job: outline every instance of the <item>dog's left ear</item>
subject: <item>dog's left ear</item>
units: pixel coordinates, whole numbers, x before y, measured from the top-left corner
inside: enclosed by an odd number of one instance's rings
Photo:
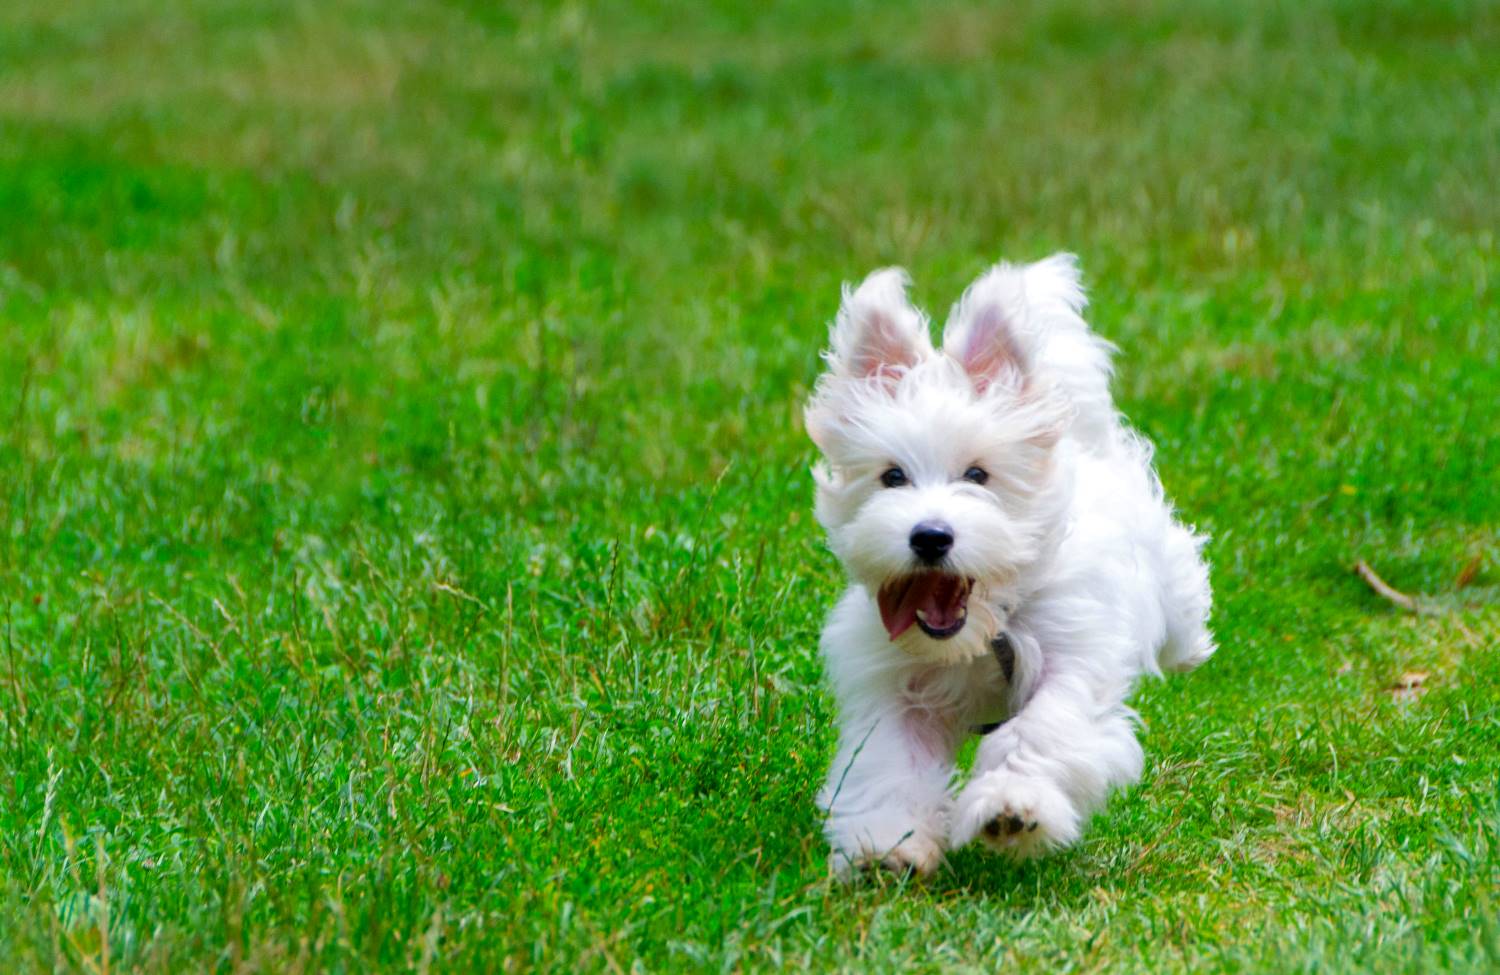
[[[953,309],[943,335],[943,351],[961,364],[981,394],[997,383],[1019,391],[1026,387],[1032,374],[1034,356],[1025,326],[1027,314],[1022,274],[1019,269],[1001,264],[973,282]]]

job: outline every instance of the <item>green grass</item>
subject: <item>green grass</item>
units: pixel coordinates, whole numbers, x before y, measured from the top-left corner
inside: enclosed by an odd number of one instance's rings
[[[0,6],[0,962],[16,970],[635,969],[1475,971],[1500,966],[1500,294],[1499,10],[1486,2],[1232,2],[581,4],[12,0]],[[1199,673],[1141,690],[1147,775],[1112,803],[1077,850],[1019,867],[963,850],[931,885],[830,882],[813,797],[833,741],[814,643],[841,577],[811,518],[810,449],[798,420],[841,282],[887,262],[912,268],[920,301],[940,311],[988,261],[1079,252],[1099,330],[1120,344],[1120,403],[1158,446],[1162,477],[1187,518],[1211,532],[1220,653]],[[1359,557],[1439,612],[1399,614],[1348,571]],[[1391,692],[1405,672],[1426,673],[1422,694]]]

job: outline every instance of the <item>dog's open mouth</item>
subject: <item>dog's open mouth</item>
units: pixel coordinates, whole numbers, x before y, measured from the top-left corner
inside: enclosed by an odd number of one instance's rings
[[[967,601],[974,580],[938,571],[929,571],[892,580],[880,589],[877,599],[883,623],[893,641],[915,624],[930,637],[941,640],[954,636],[963,628],[967,615]]]

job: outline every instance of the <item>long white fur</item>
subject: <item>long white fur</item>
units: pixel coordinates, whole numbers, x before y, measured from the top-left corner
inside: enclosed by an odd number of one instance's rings
[[[1091,332],[1081,316],[1085,301],[1074,257],[1060,254],[1029,266],[997,265],[971,285],[951,313],[940,350],[932,347],[925,316],[907,303],[905,273],[878,270],[845,296],[830,337],[828,365],[806,409],[807,427],[824,456],[816,471],[818,516],[851,580],[822,632],[822,652],[840,713],[839,744],[821,798],[835,870],[871,865],[929,874],[947,851],[979,838],[998,851],[1026,857],[1073,843],[1112,790],[1138,780],[1144,760],[1126,698],[1141,675],[1193,668],[1215,650],[1207,625],[1211,596],[1201,537],[1176,521],[1152,468],[1151,447],[1123,423],[1109,394],[1112,346]],[[881,622],[874,595],[883,583],[914,570],[908,535],[917,522],[937,518],[955,529],[948,569],[976,580],[963,631],[939,642],[913,626],[893,642]],[[975,724],[1002,719],[1006,723],[983,739],[968,782],[956,789],[954,752]],[[1008,682],[989,644],[1003,630],[1016,654]],[[907,473],[910,485],[886,489],[879,475],[893,464]],[[976,463],[991,475],[983,487],[961,478]]]

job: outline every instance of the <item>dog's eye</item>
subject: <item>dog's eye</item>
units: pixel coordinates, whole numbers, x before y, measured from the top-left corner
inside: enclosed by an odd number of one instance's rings
[[[979,485],[984,485],[987,481],[989,476],[987,472],[978,466],[971,466],[963,473],[963,479]]]
[[[881,473],[880,480],[883,485],[888,488],[894,488],[906,485],[908,483],[908,479],[904,472],[898,467],[892,467]]]

